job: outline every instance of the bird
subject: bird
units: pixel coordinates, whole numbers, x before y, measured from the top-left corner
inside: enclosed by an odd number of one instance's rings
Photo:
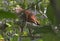
[[[32,13],[32,11],[23,9],[22,7],[15,7],[13,10],[15,11],[16,15],[20,16],[21,19],[31,23],[33,23],[37,25],[40,25],[40,22],[37,19],[36,15],[34,15],[34,13]],[[21,13],[23,13],[21,14]],[[20,15],[21,15],[21,16]]]

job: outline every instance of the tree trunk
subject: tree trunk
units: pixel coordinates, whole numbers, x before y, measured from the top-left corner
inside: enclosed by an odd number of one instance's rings
[[[59,2],[60,2],[59,0],[50,0],[51,5],[55,12],[56,22],[57,25],[60,24],[60,17],[59,19],[60,15],[60,6]]]

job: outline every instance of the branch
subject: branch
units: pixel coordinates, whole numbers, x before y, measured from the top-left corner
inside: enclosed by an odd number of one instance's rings
[[[24,37],[32,37],[37,38],[41,38],[41,36],[19,36],[23,38]]]
[[[38,4],[38,3],[42,1],[40,0],[34,4],[34,6]],[[27,8],[27,9],[31,8],[31,5]],[[32,2],[31,4],[33,4]]]

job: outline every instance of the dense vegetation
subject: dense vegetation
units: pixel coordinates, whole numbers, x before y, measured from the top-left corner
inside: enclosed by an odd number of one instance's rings
[[[59,9],[60,11],[59,5],[60,7],[59,3],[60,1],[58,0],[59,1],[53,0],[54,1],[48,0],[0,0],[0,41],[5,41],[3,40],[7,41],[60,41],[59,37],[60,39],[60,23],[59,19],[60,21],[59,16],[59,12],[60,14]],[[20,19],[21,20],[15,13],[14,14],[13,8],[18,7],[19,7],[19,6],[23,8],[24,9],[32,11],[36,16],[40,24],[39,26],[27,25],[23,23],[22,22],[23,25],[21,26],[24,26],[24,30],[22,36],[21,34],[19,25],[20,27],[21,23]],[[30,38],[34,38],[31,36],[28,35],[30,35],[29,32],[29,26],[32,30],[33,35],[37,37],[36,39],[35,37],[33,40]]]

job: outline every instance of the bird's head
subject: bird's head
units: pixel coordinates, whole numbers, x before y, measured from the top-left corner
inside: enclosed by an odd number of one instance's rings
[[[18,4],[17,6],[13,8],[13,11],[17,14],[19,14],[25,9],[21,8]]]

